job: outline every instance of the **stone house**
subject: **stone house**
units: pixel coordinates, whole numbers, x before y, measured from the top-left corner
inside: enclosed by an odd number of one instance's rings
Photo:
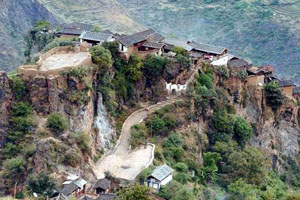
[[[252,67],[248,69],[247,70],[248,75],[247,78],[247,85],[258,86],[263,86],[265,82],[265,73],[261,68],[257,67]]]
[[[67,182],[66,180],[63,184],[63,188],[60,190],[56,199],[67,199],[72,196],[78,197],[79,196],[85,194],[87,181],[77,175],[71,175],[67,177]]]
[[[97,181],[94,186],[94,187],[96,194],[106,194],[110,192],[111,186],[111,181],[106,178],[101,179],[97,180]]]
[[[220,46],[216,46],[202,43],[193,41],[188,41],[187,44],[193,47],[193,51],[204,54],[204,59],[218,58],[223,55],[224,55],[229,51],[225,48]]]
[[[172,182],[173,176],[173,169],[166,165],[164,165],[156,167],[151,175],[147,177],[147,181],[146,179],[145,184],[147,187],[151,187],[157,190],[158,190],[162,187],[161,186],[167,185],[171,180]]]
[[[161,42],[164,38],[164,37],[156,32],[152,29],[147,29],[147,30],[129,35],[125,35],[117,36],[116,39],[119,43],[120,44],[119,49],[120,55],[127,60],[128,60],[131,55],[135,54],[142,58],[149,54],[154,55],[161,55],[162,53],[162,47],[164,46]]]

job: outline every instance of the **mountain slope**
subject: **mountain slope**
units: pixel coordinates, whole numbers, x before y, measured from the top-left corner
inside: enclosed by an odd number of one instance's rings
[[[22,63],[24,59],[23,54],[24,44],[24,36],[37,20],[42,19],[48,20],[52,22],[56,22],[55,18],[39,3],[35,0],[2,0],[0,3],[1,12],[0,13],[0,46],[1,44],[0,53],[0,70],[4,70],[7,71],[15,68]]]

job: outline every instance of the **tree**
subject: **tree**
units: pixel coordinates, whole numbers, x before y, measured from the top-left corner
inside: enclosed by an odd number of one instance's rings
[[[144,61],[143,69],[144,73],[144,74],[148,80],[152,81],[156,80],[159,76],[161,76],[164,70],[167,63],[168,63],[168,59],[163,57],[160,57],[152,55],[148,54],[150,55],[147,55]]]
[[[203,154],[203,158],[204,162],[200,169],[200,178],[201,182],[205,184],[210,181],[214,181],[216,179],[218,171],[217,163],[221,160],[221,157],[219,153],[213,152],[208,152]]]
[[[54,113],[52,114],[48,117],[46,125],[47,127],[48,128],[54,133],[58,135],[59,134],[60,134],[66,130],[68,126],[67,122],[65,118],[59,114],[54,114]]]
[[[160,192],[159,190],[158,196],[159,196],[168,200],[174,199],[174,198],[176,194],[182,187],[182,185],[178,182],[174,180],[173,179],[170,183],[165,186],[162,186]]]
[[[238,117],[235,119],[234,128],[234,134],[236,139],[240,145],[244,147],[248,140],[251,138],[252,134],[252,128],[248,122],[244,119],[240,117]]]
[[[125,74],[128,80],[132,82],[138,81],[141,77],[143,73],[142,73],[141,69],[142,65],[142,61],[141,60],[138,56],[134,55],[131,55],[129,60],[128,62],[128,66],[125,67]]]
[[[24,177],[24,173],[26,168],[26,163],[25,159],[21,156],[17,156],[19,157],[9,159],[4,161],[3,164],[3,169],[4,175],[5,177],[10,179],[11,180],[15,180],[15,182],[19,180]]]
[[[122,189],[117,195],[118,196],[120,200],[150,200],[150,189],[148,187],[144,186],[137,185],[132,187]]]
[[[192,191],[193,190],[190,190],[184,187],[183,187],[178,191],[176,192],[174,197],[173,200],[196,200],[196,198]]]
[[[133,149],[139,145],[144,144],[147,139],[148,134],[147,129],[148,128],[144,125],[139,125],[137,124],[131,127],[131,132],[130,143]]]
[[[257,194],[258,192],[258,191],[255,185],[248,184],[242,179],[240,179],[235,182],[229,185],[229,189],[230,199],[235,200],[239,200],[243,199],[248,200],[256,200],[260,199]]]
[[[117,57],[118,59],[119,43],[117,41],[109,42],[106,41],[101,44],[104,48],[105,48],[109,50],[111,54],[114,61],[116,61]]]
[[[28,102],[22,103],[24,102],[18,102],[13,104],[11,109],[12,115],[12,116],[17,117],[27,117],[27,116],[32,114],[33,113],[33,109],[32,108],[29,104]]]
[[[112,56],[109,50],[108,50],[101,46],[94,46],[90,48],[90,52],[92,57],[93,62],[98,65],[99,65],[100,69],[108,70],[111,66],[112,67],[113,62],[112,60]]]
[[[266,98],[267,104],[268,105],[274,110],[275,110],[282,105],[282,100],[283,98],[281,93],[280,88],[277,82],[273,81],[268,83],[264,86],[264,90],[266,94]]]
[[[36,175],[32,175],[29,177],[28,178],[26,182],[26,188],[28,192],[32,195],[34,193],[38,194],[38,196],[46,197],[50,197],[53,195],[55,187],[55,183],[54,180],[48,175],[43,172]]]
[[[198,79],[197,79],[199,83],[203,86],[204,86],[208,89],[212,89],[213,87],[213,82],[212,78],[208,75],[204,73],[203,73],[199,75]]]
[[[17,76],[12,76],[11,81],[12,90],[17,100],[21,100],[22,98],[25,93],[26,87],[25,88],[25,83],[23,79]]]

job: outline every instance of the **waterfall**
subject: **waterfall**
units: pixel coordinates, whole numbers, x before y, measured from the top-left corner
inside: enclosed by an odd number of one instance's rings
[[[109,121],[106,109],[103,103],[103,98],[101,93],[99,93],[98,96],[97,111],[97,115],[95,119],[95,128],[97,129],[98,133],[98,137],[100,140],[100,146],[104,148],[105,149],[109,149],[112,147],[111,142],[112,136],[113,138],[114,131]]]

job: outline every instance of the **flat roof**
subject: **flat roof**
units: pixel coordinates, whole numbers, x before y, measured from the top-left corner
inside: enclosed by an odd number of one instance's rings
[[[40,71],[43,71],[54,70],[66,67],[75,67],[79,65],[91,56],[90,55],[88,52],[79,52],[77,53],[69,53],[59,54],[55,54],[49,57],[42,61],[40,68]]]

